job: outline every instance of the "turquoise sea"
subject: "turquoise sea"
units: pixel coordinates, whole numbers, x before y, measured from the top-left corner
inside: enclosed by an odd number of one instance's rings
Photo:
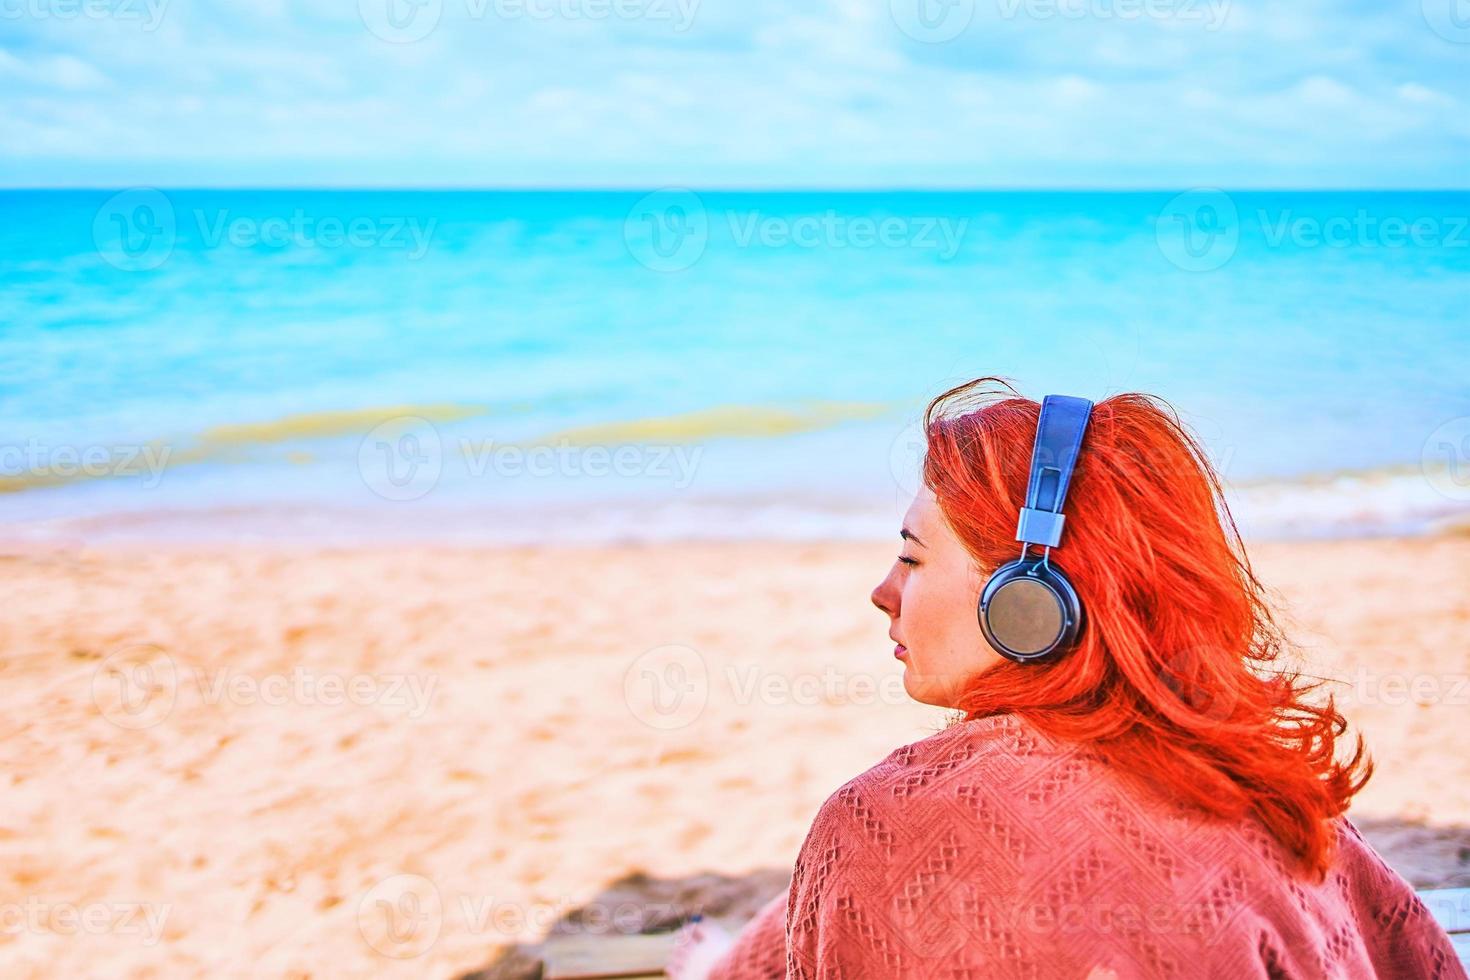
[[[396,537],[504,541],[751,535],[794,537],[888,535],[913,485],[914,422],[928,397],[973,375],[1005,375],[1033,398],[1054,390],[1095,398],[1136,389],[1167,397],[1201,436],[1236,495],[1248,530],[1274,535],[1417,531],[1465,514],[1470,491],[1470,192],[690,192],[483,192],[135,190],[0,192],[0,519],[7,537]]]

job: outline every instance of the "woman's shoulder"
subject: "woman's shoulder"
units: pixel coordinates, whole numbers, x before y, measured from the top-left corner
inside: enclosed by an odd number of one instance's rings
[[[942,730],[893,750],[876,765],[852,778],[842,787],[889,793],[898,797],[915,797],[965,777],[1015,775],[1022,771],[1053,766],[1070,757],[1083,765],[1090,761],[1090,752],[1053,740],[1020,716],[1008,713],[955,722]]]
[[[1100,851],[1114,851],[1132,861],[1147,860],[1167,879],[1190,861],[1189,853],[1202,847],[1222,858],[1271,847],[1263,828],[1209,819],[1199,811],[1118,774],[1095,748],[1054,738],[1018,714],[999,714],[956,723],[927,737],[895,749],[874,766],[846,781],[824,801],[814,821],[808,841],[856,835],[890,857],[943,837],[984,842],[1022,873],[1047,873],[1059,848],[1072,848],[1079,863],[1093,862]]]
[[[1451,961],[1447,943],[1407,883],[1388,868],[1346,818],[1335,818],[1340,847],[1331,873],[1320,883],[1300,874],[1286,848],[1254,818],[1219,820],[1118,775],[1088,746],[1055,742],[1020,717],[1007,715],[962,722],[895,750],[876,765],[844,783],[822,806],[795,863],[790,908],[792,948],[803,962],[844,958],[844,948],[877,949],[898,963],[928,962],[961,954],[1031,963],[1038,971],[1067,962],[1078,977],[1095,967],[1148,962],[1162,975],[1236,976],[1265,962],[1283,964],[1290,975],[1438,976],[1436,963]],[[848,975],[878,975],[868,964],[848,970]],[[884,959],[886,975],[909,975]]]
[[[930,808],[939,820],[1026,802],[1041,806],[1059,801],[1068,791],[1102,776],[1091,753],[1078,746],[1057,742],[1017,715],[1002,714],[957,722],[940,731],[895,749],[871,768],[849,779],[828,797],[817,815],[817,825],[868,825],[885,820],[890,811],[903,810],[905,823],[911,830]]]

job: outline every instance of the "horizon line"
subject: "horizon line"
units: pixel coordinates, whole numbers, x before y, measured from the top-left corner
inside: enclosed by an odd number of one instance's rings
[[[688,191],[698,193],[771,193],[782,194],[809,193],[1114,193],[1118,194],[1181,193],[1198,190],[1263,193],[1303,192],[1326,193],[1468,193],[1470,186],[1333,186],[1313,185],[1227,186],[1215,184],[1174,185],[1170,186],[1002,185],[910,186],[902,185],[713,185],[676,184],[650,185],[491,185],[291,184],[164,184],[128,183],[124,184],[28,185],[0,185],[0,193],[38,191],[119,192],[134,189],[183,192],[218,191],[457,193],[653,193],[664,191]]]

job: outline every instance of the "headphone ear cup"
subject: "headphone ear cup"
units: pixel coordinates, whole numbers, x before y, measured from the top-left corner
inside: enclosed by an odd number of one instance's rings
[[[1075,591],[1063,574],[1041,558],[1024,558],[1003,565],[989,578],[979,600],[978,619],[983,633],[993,649],[1006,658],[1020,663],[1033,663],[1047,660],[1067,650],[1074,644],[1081,627],[1082,609]]]

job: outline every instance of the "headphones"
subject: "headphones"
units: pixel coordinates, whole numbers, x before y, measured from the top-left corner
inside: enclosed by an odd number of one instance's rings
[[[1050,394],[1043,400],[1033,447],[1026,503],[1020,511],[1016,539],[1022,543],[1021,557],[999,567],[987,580],[978,602],[978,623],[991,646],[1005,658],[1021,663],[1040,663],[1066,652],[1075,644],[1084,615],[1077,593],[1061,570],[1050,565],[1049,552],[1060,544],[1065,518],[1061,511],[1094,403],[1082,398]],[[1040,556],[1028,554],[1033,544],[1044,548]]]

